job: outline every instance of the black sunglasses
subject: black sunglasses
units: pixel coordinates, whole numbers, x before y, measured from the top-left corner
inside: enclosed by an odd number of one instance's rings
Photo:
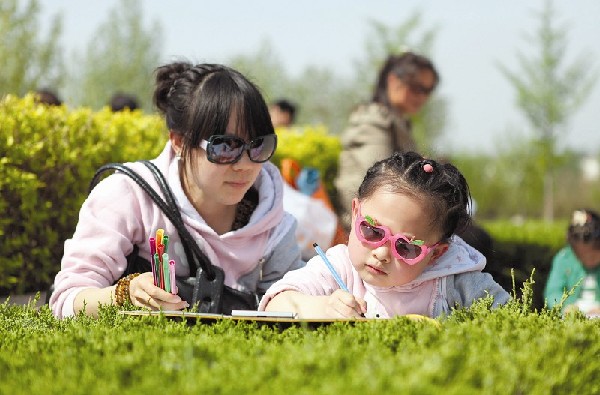
[[[268,134],[270,135],[261,136],[254,139],[247,143],[241,138],[233,135],[213,135],[207,140],[202,140],[200,147],[206,151],[208,160],[213,163],[218,164],[232,164],[238,162],[246,150],[251,161],[257,163],[262,163],[268,161],[274,153],[277,146],[277,134]]]
[[[411,82],[407,83],[407,85],[410,90],[413,94],[425,95],[427,96],[431,94],[434,90],[436,86],[427,87],[417,82]]]

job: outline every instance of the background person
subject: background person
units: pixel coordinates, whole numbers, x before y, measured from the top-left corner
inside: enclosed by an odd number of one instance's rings
[[[176,62],[157,68],[154,103],[165,118],[170,137],[160,155],[152,161],[161,170],[173,192],[185,226],[212,264],[221,268],[225,274],[225,285],[240,291],[260,295],[286,272],[304,266],[295,237],[295,219],[284,211],[282,200],[283,191],[281,175],[276,167],[268,161],[275,151],[276,139],[266,104],[258,89],[239,72],[222,65]],[[120,304],[129,301],[135,306],[153,309],[178,310],[186,307],[188,302],[154,285],[152,272],[121,278],[127,267],[126,257],[138,246],[140,257],[150,259],[149,237],[162,228],[169,237],[169,257],[176,261],[176,276],[185,278],[192,275],[177,231],[163,212],[133,180],[123,174],[115,173],[101,181],[92,191],[80,210],[78,225],[72,238],[66,241],[60,270],[55,279],[55,289],[49,302],[54,314],[59,317],[70,316],[83,310],[89,314],[96,314],[100,304]],[[150,185],[159,190],[152,174],[142,163],[128,163],[129,167],[141,174]],[[116,281],[125,291],[126,300],[116,298]]]
[[[454,307],[468,307],[476,300],[490,295],[494,298],[493,307],[509,301],[509,294],[494,281],[491,274],[481,272],[486,263],[484,256],[455,235],[456,230],[468,223],[470,218],[467,208],[470,194],[466,180],[454,166],[425,159],[415,152],[409,152],[392,156],[376,163],[368,170],[352,204],[352,227],[347,245],[340,244],[329,249],[326,254],[348,291],[344,291],[320,256],[313,257],[305,267],[288,273],[271,287],[261,301],[259,308],[271,311],[292,311],[305,318],[336,318],[361,316],[387,318],[400,315],[415,314],[431,317],[449,314]]]
[[[554,257],[544,293],[549,308],[553,307],[561,301],[563,294],[573,289],[573,294],[567,297],[562,306],[563,312],[579,309],[585,314],[592,316],[600,316],[600,251],[600,217],[597,211],[586,209],[578,209],[573,212],[567,232],[567,245],[560,250]]]
[[[288,99],[281,98],[275,101],[269,106],[269,110],[272,122],[275,128],[282,127],[289,127],[293,125],[295,121],[297,109],[297,106]]]
[[[134,95],[121,92],[117,92],[111,97],[110,102],[111,111],[115,112],[119,112],[128,109],[129,111],[133,111],[139,108],[139,103],[137,97]]]
[[[52,106],[59,106],[63,104],[62,100],[57,93],[52,89],[46,88],[42,88],[35,91],[35,98],[36,102],[47,105]]]
[[[439,76],[432,62],[426,57],[410,52],[405,52],[399,55],[390,55],[380,69],[371,102],[357,107],[350,116],[347,128],[341,136],[342,150],[339,160],[338,176],[335,181],[337,193],[336,200],[336,210],[346,231],[350,230],[350,209],[352,200],[366,171],[374,162],[388,157],[395,152],[417,151],[412,134],[410,121],[408,117],[417,113],[423,107],[438,84]]]

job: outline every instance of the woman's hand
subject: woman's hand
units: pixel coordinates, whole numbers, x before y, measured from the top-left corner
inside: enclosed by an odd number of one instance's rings
[[[154,285],[153,276],[152,272],[147,272],[141,274],[130,281],[129,288],[129,294],[130,300],[133,305],[152,309],[153,310],[158,310],[162,308],[164,310],[180,310],[190,306],[187,302],[181,299],[178,295],[174,295]]]
[[[326,298],[326,304],[325,309],[327,316],[334,318],[344,318],[363,317],[367,310],[366,302],[360,298],[356,298],[351,294],[345,291],[338,289]]]

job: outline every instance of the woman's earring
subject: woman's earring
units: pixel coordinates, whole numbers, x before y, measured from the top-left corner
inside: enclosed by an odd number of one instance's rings
[[[183,160],[182,159],[181,155],[178,151],[178,153],[176,153],[176,159],[179,161]]]

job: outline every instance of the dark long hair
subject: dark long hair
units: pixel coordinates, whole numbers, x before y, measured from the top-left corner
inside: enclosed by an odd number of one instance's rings
[[[215,64],[201,64],[195,65],[185,62],[176,62],[159,67],[156,71],[156,87],[153,98],[154,104],[164,116],[168,129],[183,136],[184,145],[183,156],[189,155],[189,149],[199,147],[201,140],[206,139],[215,134],[225,134],[231,115],[235,114],[237,122],[236,130],[243,130],[248,139],[274,133],[267,105],[258,88],[238,71],[223,65]]]

